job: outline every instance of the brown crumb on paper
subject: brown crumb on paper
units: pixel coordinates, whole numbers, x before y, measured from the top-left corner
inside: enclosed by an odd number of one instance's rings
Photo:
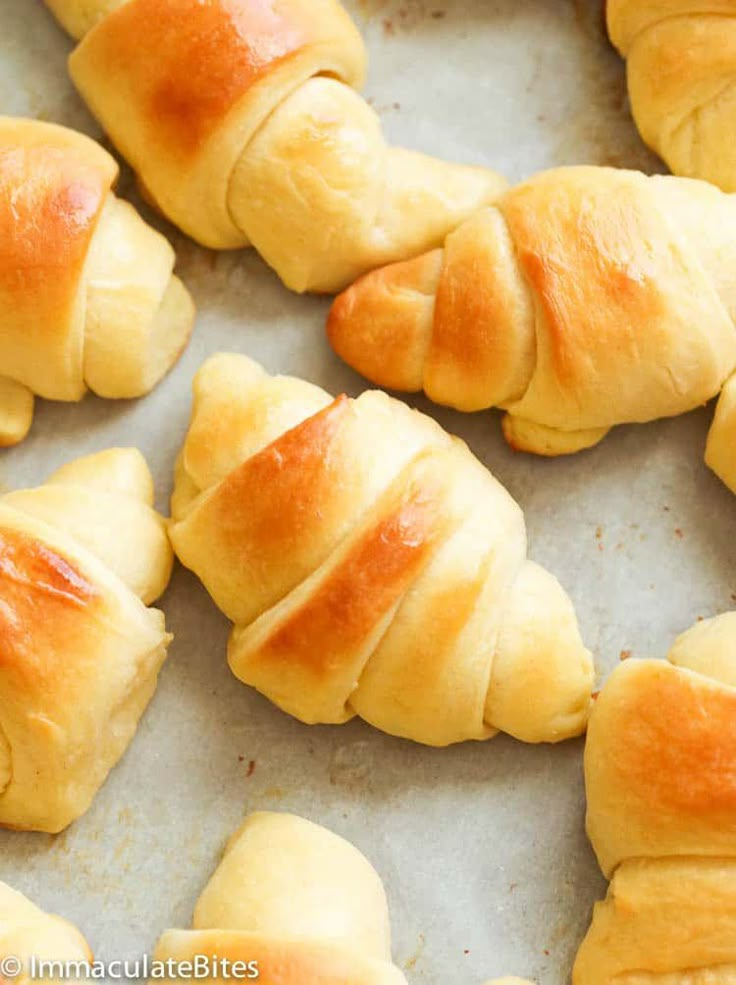
[[[406,0],[391,15],[384,17],[382,23],[384,36],[393,36],[399,31],[410,31],[426,20],[443,20],[446,16],[446,12],[443,8],[425,6],[425,0]]]
[[[425,944],[425,937],[423,933],[419,933],[417,940],[417,946],[413,955],[409,958],[408,958],[404,964],[404,970],[410,971],[415,967],[422,955]]]

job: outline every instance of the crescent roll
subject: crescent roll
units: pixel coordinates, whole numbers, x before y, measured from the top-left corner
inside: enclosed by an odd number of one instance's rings
[[[83,814],[132,739],[139,720],[153,694],[171,636],[165,630],[163,613],[147,606],[162,594],[168,584],[173,560],[163,518],[154,511],[151,475],[142,455],[134,449],[112,449],[71,462],[54,473],[43,486],[0,496],[0,826],[57,833]]]
[[[668,661],[629,660],[614,671],[601,693],[591,716],[585,754],[585,771],[588,802],[587,829],[604,874],[612,879],[607,899],[595,907],[592,925],[576,959],[573,985],[612,985],[615,981],[643,985],[726,985],[736,980],[736,612],[698,624],[676,642]]]
[[[144,222],[131,205],[118,199],[111,190],[118,176],[117,162],[99,145],[76,131],[32,120],[0,117],[0,446],[15,444],[24,438],[32,425],[34,394],[52,400],[79,401],[88,389],[107,398],[137,397],[149,391],[169,369],[186,345],[193,323],[193,305],[187,290],[172,272],[175,256],[167,240]]]
[[[616,424],[643,422],[687,412],[717,395],[736,368],[736,199],[703,182],[607,168],[575,167],[547,171],[514,188],[448,236],[444,249],[368,274],[335,300],[328,322],[328,336],[338,354],[374,383],[406,391],[424,390],[434,401],[468,412],[497,406],[505,409],[504,432],[512,447],[545,455],[560,455],[593,446]],[[709,463],[736,491],[736,393],[729,387],[710,438]]]
[[[33,961],[86,962],[92,961],[92,954],[86,942],[78,930],[65,920],[45,913],[23,896],[0,881],[0,959],[10,956],[20,962],[22,969],[18,975],[7,979],[9,985],[28,985],[35,980],[32,975]],[[43,977],[51,985],[60,985],[58,978]],[[6,980],[0,970],[0,982]]]
[[[363,83],[367,56],[360,34],[337,0],[46,0],[53,13],[80,42],[70,59],[71,77],[99,121],[138,175],[145,193],[171,221],[202,244],[219,250],[254,246],[290,289],[331,293],[348,285],[359,275],[385,263],[412,256],[439,244],[450,230],[498,195],[505,183],[491,170],[450,164],[406,150],[387,147],[378,116],[355,90]]]
[[[635,121],[644,140],[668,165],[675,174],[709,180],[729,192],[736,192],[736,150],[730,137],[736,122],[736,6],[732,0],[607,0],[607,18],[611,40],[626,60],[630,103]]]
[[[254,977],[263,985],[407,985],[403,974],[392,964],[388,905],[381,880],[366,858],[352,845],[318,825],[289,814],[259,813],[251,815],[231,840],[221,863],[197,903],[191,931],[170,930],[160,938],[153,960],[181,962],[204,958],[214,970],[216,961],[242,962],[253,967]],[[217,981],[225,978],[214,973],[204,980]]]
[[[591,697],[592,661],[580,638],[573,606],[554,576],[526,559],[525,527],[520,508],[460,440],[450,437],[434,421],[379,392],[335,399],[318,387],[293,378],[270,376],[245,356],[221,355],[209,359],[195,377],[192,421],[177,467],[170,536],[180,561],[196,573],[223,612],[235,623],[227,655],[234,674],[305,723],[344,723],[356,714],[384,731],[436,746],[489,737],[500,729],[530,742],[562,740],[584,730]]]

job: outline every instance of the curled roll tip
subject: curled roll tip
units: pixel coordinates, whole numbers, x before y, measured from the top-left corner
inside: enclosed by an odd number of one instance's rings
[[[189,960],[195,955],[257,962],[260,980],[291,985],[407,985],[405,977],[392,962],[388,904],[381,879],[366,858],[351,844],[321,826],[294,815],[265,812],[251,815],[230,840],[221,862],[195,906],[192,930],[169,930],[160,937],[154,956],[157,960]]]

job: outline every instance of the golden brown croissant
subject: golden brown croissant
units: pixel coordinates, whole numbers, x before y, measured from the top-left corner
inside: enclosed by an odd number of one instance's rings
[[[736,981],[736,612],[698,624],[676,642],[668,661],[630,660],[618,667],[601,692],[590,721],[585,757],[589,835],[604,873],[612,880],[606,901],[596,905],[591,928],[579,952],[573,976],[574,985],[612,985],[615,981],[641,985],[725,985]]]
[[[613,425],[681,414],[716,396],[736,367],[736,235],[736,201],[706,183],[607,168],[581,167],[547,171],[514,188],[448,236],[444,249],[368,274],[334,301],[327,329],[334,348],[348,363],[376,383],[407,391],[425,390],[432,400],[466,411],[503,407],[505,436],[514,447],[550,456],[572,452],[598,443]],[[724,396],[724,408],[716,418],[709,459],[720,475],[736,489],[734,398]]]
[[[198,575],[222,611],[236,624],[228,648],[233,673],[305,723],[343,723],[357,714],[384,731],[434,745],[487,738],[500,729],[528,741],[558,741],[583,731],[590,703],[592,662],[580,639],[573,607],[555,577],[526,559],[525,527],[520,508],[460,441],[449,436],[434,421],[377,391],[333,400],[323,389],[290,377],[271,377],[245,356],[219,355],[208,360],[195,377],[193,418],[177,467],[171,538],[180,560]]]
[[[403,974],[392,964],[388,906],[381,880],[369,862],[351,844],[320,826],[290,814],[258,813],[251,815],[229,843],[224,858],[196,905],[192,931],[170,930],[161,937],[153,958],[158,961],[191,961],[199,954],[214,969],[216,959],[249,964],[261,985],[407,985]],[[218,980],[215,973],[205,980]]]
[[[121,153],[131,163],[147,193],[173,222],[203,245],[223,249],[253,245],[290,288],[299,291],[339,291],[366,270],[419,253],[440,243],[448,231],[496,197],[505,183],[487,169],[451,165],[410,151],[386,147],[378,117],[354,89],[363,82],[366,57],[362,38],[337,0],[49,0],[48,6],[75,37],[83,39],[69,61],[73,80]]]
[[[146,607],[166,589],[173,559],[163,519],[152,509],[152,479],[143,457],[134,449],[114,449],[77,460],[58,470],[39,488],[14,492],[0,498],[0,824],[8,827],[58,832],[85,812],[109,771],[122,756],[153,693],[170,638],[165,629],[163,612]]]
[[[736,120],[736,84],[733,77],[736,64],[736,4],[731,0],[607,0],[607,17],[611,40],[627,61],[629,93],[634,118],[645,142],[661,156],[675,174],[705,179],[730,192],[736,191],[736,148],[731,136]]]
[[[173,274],[174,254],[168,242],[142,220],[132,206],[116,198],[111,189],[118,175],[117,163],[97,143],[72,130],[32,120],[0,117],[0,418],[0,447],[23,440],[32,423],[34,394],[53,400],[79,401],[88,388],[105,398],[137,397],[149,391],[169,369],[186,344],[194,320],[191,296]]]
[[[39,977],[53,985],[57,985],[58,978],[42,975],[41,961],[82,963],[92,961],[92,954],[82,935],[68,922],[58,917],[46,914],[19,893],[0,881],[0,959],[15,958],[19,962],[18,975],[11,967],[0,969],[0,981],[5,982],[3,971],[7,974],[8,985],[27,985]]]

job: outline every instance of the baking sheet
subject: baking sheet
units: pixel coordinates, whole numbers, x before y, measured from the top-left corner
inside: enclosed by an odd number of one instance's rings
[[[176,637],[160,686],[130,751],[96,799],[90,813],[61,836],[0,833],[0,876],[50,910],[61,912],[81,926],[101,959],[134,958],[151,948],[163,928],[188,925],[194,900],[216,864],[225,839],[248,810],[293,810],[342,833],[367,853],[385,879],[391,903],[396,958],[413,984],[475,985],[496,974],[517,973],[549,985],[565,982],[593,902],[605,889],[583,832],[582,742],[535,748],[504,738],[437,751],[390,738],[357,721],[340,728],[301,726],[232,678],[223,659],[228,626],[194,578],[179,568],[162,603]],[[553,462],[513,454],[502,442],[497,414],[463,415],[431,407],[442,424],[464,437],[527,511],[531,556],[558,574],[576,603],[584,635],[604,675],[622,654],[663,655],[675,634],[697,619],[730,607],[736,596],[736,501],[701,464],[710,409],[650,426],[619,429],[594,451]],[[493,165],[515,179],[556,163],[598,163],[659,169],[635,133],[627,112],[623,68],[604,40],[600,0],[353,0],[347,4],[365,31],[373,61],[367,92],[393,140],[443,156]],[[159,507],[166,507],[172,467],[188,419],[190,378],[207,355],[219,350],[245,351],[274,371],[298,373],[334,391],[361,392],[362,381],[333,356],[322,334],[327,302],[289,294],[253,253],[216,254],[201,250],[162,223],[179,253],[179,270],[199,304],[199,320],[191,346],[170,377],[149,398],[132,403],[39,404],[30,440],[0,455],[0,487],[34,484],[70,457],[117,444],[140,446],[155,471]],[[0,111],[48,119],[99,134],[65,77],[65,57],[71,46],[38,0],[0,0]]]

